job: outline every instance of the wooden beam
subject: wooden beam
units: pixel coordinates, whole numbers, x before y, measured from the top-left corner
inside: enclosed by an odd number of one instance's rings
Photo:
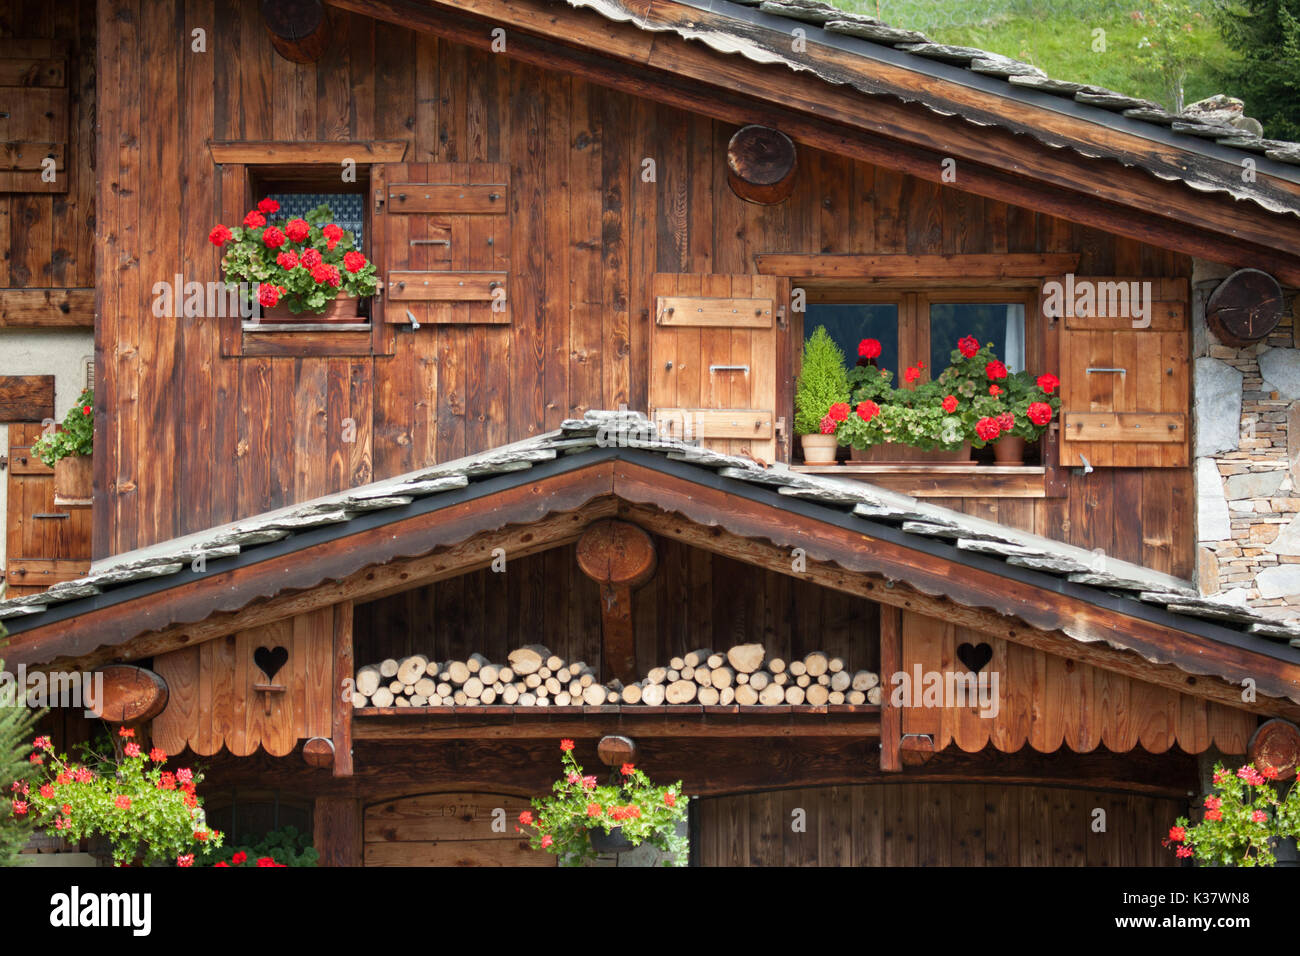
[[[494,707],[462,708],[475,713],[433,713],[451,708],[430,708],[424,713],[408,713],[409,708],[384,708],[385,713],[376,713],[372,707],[359,711],[353,735],[357,741],[393,740],[548,739],[588,737],[598,728],[599,735],[620,734],[640,740],[645,738],[738,737],[774,738],[793,737],[847,737],[859,739],[879,737],[881,728],[877,707],[861,707],[857,713],[792,713],[788,707],[765,707],[760,710],[783,713],[756,713],[760,708],[713,707],[707,714],[701,706],[652,707],[611,705],[607,707],[511,708],[512,713],[497,715]],[[666,709],[696,713],[649,713]],[[568,714],[575,709],[593,713]]]
[[[332,867],[354,867],[363,865],[363,809],[360,801],[352,797],[338,796],[321,796],[316,798],[313,810],[313,843],[319,854],[318,865]]]
[[[881,771],[896,772],[901,770],[900,742],[902,735],[902,710],[891,705],[892,675],[902,670],[901,612],[898,607],[880,604],[880,672],[882,693],[881,716],[881,742],[880,763]]]
[[[349,600],[368,601],[489,566],[495,546],[516,557],[576,541],[592,519],[612,516],[616,506],[609,497],[612,469],[607,462],[511,488],[492,496],[488,509],[476,498],[441,510],[331,540],[282,557],[189,580],[185,584],[14,635],[3,650],[10,665],[48,663],[88,665],[148,657]]]
[[[577,560],[582,572],[600,586],[602,625],[602,660],[605,679],[613,676],[625,684],[635,683],[641,675],[636,661],[632,590],[648,582],[654,573],[657,561],[653,542],[642,529],[624,522],[602,520],[589,527],[578,542]]]
[[[93,329],[95,320],[94,288],[47,288],[43,289],[0,289],[0,328],[82,328]]]
[[[0,423],[23,422],[39,423],[55,417],[55,377],[51,375],[33,375],[29,376],[0,376]]]
[[[307,142],[297,141],[214,141],[209,144],[213,161],[219,164],[272,165],[279,164],[327,164],[336,165],[348,160],[361,164],[402,162],[408,143],[402,140],[354,141],[348,142],[326,141]]]
[[[353,772],[352,727],[353,707],[348,692],[355,672],[353,631],[354,619],[354,605],[350,600],[334,605],[333,622],[333,680],[331,704],[331,738],[334,745],[333,772],[335,776],[348,776]]]
[[[434,790],[488,790],[526,795],[547,792],[554,779],[556,739],[541,738],[508,742],[492,739],[459,741],[429,740],[357,741],[357,774],[342,779],[306,766],[300,759],[278,759],[261,752],[240,759],[223,751],[203,759],[206,787],[212,790],[236,788],[278,789],[304,795],[348,797],[367,803]],[[684,792],[694,797],[772,789],[774,779],[786,787],[896,783],[899,776],[881,773],[875,739],[845,738],[771,738],[756,747],[753,738],[703,737],[638,738],[638,765],[656,779],[682,779]],[[1175,752],[1152,756],[1139,749],[1126,754],[1059,752],[1045,755],[1029,750],[1007,755],[989,748],[972,755],[951,748],[907,773],[907,782],[989,782],[1113,790],[1184,798],[1198,787],[1195,757]],[[582,764],[597,766],[596,746],[607,727],[592,719],[582,732],[573,732]],[[180,753],[177,765],[196,758]]]
[[[1011,278],[1040,279],[1060,276],[1077,270],[1079,254],[975,254],[911,255],[801,254],[767,253],[753,256],[759,273],[794,277],[849,278],[866,280],[887,279],[1002,279]]]
[[[768,505],[740,499],[630,462],[616,462],[616,495],[628,504],[620,507],[620,515],[654,532],[736,559],[791,575],[790,548],[803,548],[810,564],[805,580],[977,629],[1022,644],[1255,713],[1300,717],[1300,706],[1292,699],[1300,685],[1300,666],[1107,609],[981,569],[962,565],[956,575],[950,561]],[[1243,702],[1240,687],[1249,678],[1266,699]]]
[[[333,6],[435,34],[484,50],[492,43],[485,23],[508,22],[512,40],[505,55],[548,69],[559,69],[607,86],[740,125],[761,121],[809,145],[941,183],[944,158],[961,159],[960,189],[1208,259],[1263,268],[1284,281],[1300,284],[1300,224],[1224,195],[1206,194],[1116,162],[1094,160],[1043,144],[1025,134],[1055,133],[1058,120],[1073,128],[1070,136],[1092,152],[1103,145],[1120,157],[1138,156],[1163,167],[1177,151],[1129,133],[956,84],[945,84],[941,90],[955,99],[934,104],[950,116],[916,104],[918,93],[937,99],[935,78],[904,70],[912,85],[882,66],[818,44],[808,56],[813,72],[793,73],[779,66],[759,67],[745,58],[724,55],[671,34],[646,32],[630,24],[612,23],[596,13],[519,0],[423,0],[421,4],[384,0],[329,0]],[[850,56],[853,72],[869,70],[881,96],[870,96],[817,79],[822,59]],[[722,22],[730,30],[735,20],[659,1],[644,8],[685,23]],[[965,122],[982,114],[1001,124],[1010,113],[1019,117],[1016,130]],[[1289,201],[1300,196],[1300,185],[1262,176]],[[965,101],[970,95],[981,99],[978,108]]]

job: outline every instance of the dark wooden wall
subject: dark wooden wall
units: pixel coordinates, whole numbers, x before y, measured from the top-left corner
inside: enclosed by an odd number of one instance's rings
[[[341,14],[334,45],[317,65],[296,66],[274,55],[254,2],[105,0],[100,10],[103,105],[100,174],[103,303],[97,342],[101,378],[97,473],[103,506],[96,516],[96,554],[119,552],[273,507],[533,435],[591,408],[646,406],[650,285],[653,272],[752,272],[756,252],[1079,252],[1081,274],[1187,275],[1188,260],[1161,250],[833,155],[803,150],[798,188],[786,204],[756,207],[734,198],[725,183],[724,152],[732,127],[354,15]],[[406,140],[406,162],[504,162],[511,171],[512,212],[510,326],[429,327],[400,335],[394,358],[221,358],[214,321],[153,318],[148,308],[152,283],[180,271],[199,278],[218,278],[217,254],[205,240],[221,203],[207,140]],[[1177,502],[1190,501],[1190,471],[1164,470],[1149,482],[1140,472],[1090,476],[1077,490],[1116,502],[1096,509],[1073,499],[1045,506],[998,502],[1004,521],[1184,574],[1190,573],[1193,539]],[[208,28],[209,53],[192,54],[180,38],[199,26]],[[341,446],[334,426],[349,416],[357,421],[357,443]],[[640,180],[645,157],[656,160],[656,182]]]
[[[795,789],[700,799],[696,808],[698,823],[693,849],[700,866],[1171,866],[1177,863],[1174,853],[1159,844],[1176,818],[1188,811],[1185,802],[1165,797],[1053,787],[990,783],[884,783],[869,785]],[[806,829],[797,833],[792,827],[794,811],[803,809]],[[1104,810],[1104,831],[1093,831],[1094,811]]]
[[[770,656],[790,659],[818,649],[844,657],[850,669],[879,669],[879,610],[877,604],[655,536],[658,562],[654,578],[634,594],[638,669],[666,665],[670,657],[705,647],[723,650],[737,643],[763,642]],[[599,588],[578,569],[575,545],[510,561],[504,574],[485,570],[356,607],[354,660],[360,665],[419,652],[437,660],[462,659],[476,651],[501,664],[510,649],[537,642],[570,661],[583,660],[597,668],[602,664]]]
[[[0,39],[55,39],[69,42],[66,82],[70,98],[67,166],[59,175],[69,177],[67,193],[0,193],[0,288],[91,287],[95,279],[95,142],[96,64],[96,8],[94,0],[60,0],[57,4],[40,0],[0,0]]]

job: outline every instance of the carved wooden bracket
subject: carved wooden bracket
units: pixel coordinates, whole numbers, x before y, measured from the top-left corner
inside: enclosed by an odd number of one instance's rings
[[[601,607],[605,670],[625,683],[635,683],[639,673],[636,663],[631,591],[647,582],[653,575],[657,560],[653,543],[646,531],[626,522],[609,519],[592,523],[577,544],[577,559],[582,571],[601,586]]]

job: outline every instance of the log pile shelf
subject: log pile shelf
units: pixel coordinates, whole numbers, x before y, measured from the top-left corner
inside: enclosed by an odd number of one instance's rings
[[[625,685],[615,677],[602,684],[586,662],[568,662],[538,644],[510,651],[507,664],[494,664],[478,653],[465,660],[433,661],[421,654],[364,665],[356,673],[353,714],[365,719],[354,725],[356,739],[412,738],[589,736],[597,731],[609,734],[611,720],[619,732],[649,736],[878,736],[881,693],[879,674],[866,670],[851,671],[843,658],[815,651],[794,659],[767,658],[763,644],[751,643],[717,652],[704,648],[671,658],[664,666],[651,668],[642,680]]]

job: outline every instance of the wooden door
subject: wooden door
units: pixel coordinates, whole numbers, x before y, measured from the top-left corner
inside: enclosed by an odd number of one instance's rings
[[[1094,467],[1186,467],[1189,463],[1189,379],[1188,282],[1184,279],[1138,279],[1122,277],[1068,277],[1071,281],[1058,280],[1064,288],[1065,311],[1044,294],[1042,314],[1060,323],[1061,436],[1060,465],[1080,466],[1086,461]],[[1150,292],[1150,313],[1139,317],[1134,306],[1137,296],[1145,297]],[[1092,293],[1091,307],[1081,296]],[[1085,303],[1076,309],[1068,304]]]
[[[54,584],[84,575],[89,570],[91,551],[91,508],[55,506],[52,471],[30,452],[30,444],[41,435],[41,424],[10,424],[9,429],[7,495],[6,596],[15,597],[40,591]]]
[[[527,798],[493,793],[447,792],[405,797],[370,806],[364,813],[364,866],[556,866],[555,854],[531,849],[526,838],[515,830],[520,812],[532,809]]]
[[[789,459],[787,420],[778,413],[778,387],[788,363],[779,361],[788,344],[788,278],[752,275],[656,274],[652,280],[655,315],[651,333],[649,392],[650,413],[667,435],[688,440],[699,440],[704,447],[732,454],[745,454],[768,462]]]

